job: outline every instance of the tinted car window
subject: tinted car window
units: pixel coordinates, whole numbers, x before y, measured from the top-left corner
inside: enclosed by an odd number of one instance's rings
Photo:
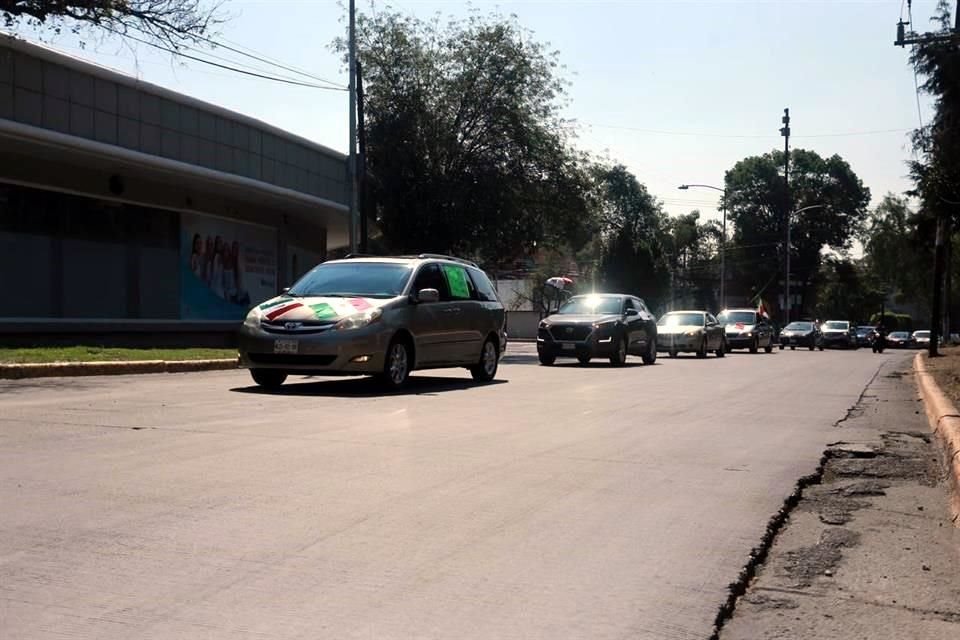
[[[724,313],[719,316],[720,321],[727,324],[733,324],[740,323],[748,325],[758,324],[757,314],[754,312],[747,312],[730,312]]]
[[[486,275],[480,270],[470,268],[468,272],[472,280],[478,296],[480,300],[491,302],[497,302],[498,300],[494,286]]]
[[[415,280],[413,289],[414,293],[426,288],[436,289],[439,293],[441,300],[449,300],[449,294],[445,279],[438,265],[434,263],[430,263],[422,266],[419,271]]]
[[[323,263],[313,269],[296,282],[290,289],[288,293],[295,296],[358,296],[376,298],[386,298],[398,296],[403,290],[410,276],[411,268],[403,264],[362,262]]]
[[[590,315],[599,314],[607,314],[611,315],[621,313],[622,302],[620,297],[586,296],[574,297],[562,306],[557,313],[562,314],[586,314]]]

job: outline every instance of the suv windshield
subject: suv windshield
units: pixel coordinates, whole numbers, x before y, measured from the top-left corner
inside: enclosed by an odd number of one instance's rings
[[[622,302],[620,297],[600,296],[583,296],[573,298],[563,305],[557,312],[559,314],[575,314],[604,315],[621,314]]]
[[[410,265],[393,263],[353,262],[320,264],[305,275],[290,288],[287,295],[298,296],[329,296],[352,297],[388,298],[399,296],[403,290],[412,271]]]
[[[910,337],[910,334],[907,332],[903,332],[897,331],[899,332],[894,332],[890,334],[891,339],[892,338],[901,339],[906,339]]]
[[[658,326],[703,326],[705,322],[703,314],[697,313],[672,313],[662,317],[658,322]]]
[[[783,329],[786,331],[799,331],[807,332],[811,331],[813,327],[812,323],[808,322],[792,322]]]
[[[929,338],[930,336],[930,331],[923,330],[921,331],[917,331],[914,333],[914,337],[921,338]]]
[[[721,313],[718,317],[719,321],[724,324],[734,324],[741,323],[747,325],[757,324],[756,313],[751,311],[737,311],[735,312],[727,312]]]
[[[824,324],[824,328],[830,330],[840,330],[844,331],[848,330],[849,326],[849,322],[837,321],[829,321]]]

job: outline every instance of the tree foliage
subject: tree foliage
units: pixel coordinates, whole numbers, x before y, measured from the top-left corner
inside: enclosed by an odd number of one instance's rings
[[[927,126],[914,132],[914,148],[921,154],[919,159],[911,163],[911,171],[925,210],[932,215],[955,215],[960,201],[960,37],[954,34],[925,41],[915,46],[911,58],[915,67],[925,78],[921,88],[934,97],[934,117]],[[934,21],[945,35],[952,30],[952,18],[949,5],[945,0],[941,0]]]
[[[700,211],[693,211],[688,214],[678,216],[669,220],[669,235],[667,239],[669,250],[671,266],[674,272],[674,287],[694,300],[696,307],[719,310],[718,299],[720,276],[719,248],[722,237],[722,229],[719,223],[713,221],[700,222]]]
[[[670,224],[661,205],[634,176],[622,165],[607,167],[598,164],[594,169],[596,184],[596,197],[601,228],[601,257],[599,267],[600,278],[605,291],[634,294],[643,298],[654,308],[664,303],[669,293],[670,267],[667,255]]]
[[[222,19],[218,12],[219,2],[208,2],[204,0],[0,0],[0,17],[7,28],[12,28],[22,23],[38,27],[51,27],[58,30],[67,24],[72,31],[78,31],[85,27],[100,27],[120,35],[136,34],[171,47],[204,38]]]
[[[786,190],[782,173],[785,153],[777,151],[741,160],[726,175],[726,202],[728,218],[735,228],[727,254],[728,268],[749,295],[778,290],[783,271],[787,213],[819,205],[791,218],[791,278],[808,284],[814,282],[822,262],[822,250],[826,246],[842,254],[848,250],[866,219],[870,193],[846,161],[837,155],[825,158],[812,151],[797,149],[791,152],[789,195]]]
[[[565,86],[557,74],[557,53],[549,51],[511,18],[473,14],[465,19],[423,21],[397,12],[380,11],[358,17],[357,44],[366,93],[367,159],[369,187],[379,225],[391,250],[403,252],[429,250],[469,255],[490,261],[531,252],[534,247],[567,244],[576,252],[589,241],[594,232],[587,195],[590,185],[587,159],[572,151],[559,110]],[[346,42],[340,41],[334,46],[345,52]]]

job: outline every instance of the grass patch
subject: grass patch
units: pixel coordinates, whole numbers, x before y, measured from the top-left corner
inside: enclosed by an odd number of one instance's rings
[[[227,349],[205,348],[120,348],[89,346],[66,346],[58,347],[0,348],[0,364],[71,362],[83,362],[163,360],[171,361],[237,358],[236,348]]]

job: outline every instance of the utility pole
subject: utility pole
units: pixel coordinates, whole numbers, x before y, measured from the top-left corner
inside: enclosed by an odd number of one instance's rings
[[[356,61],[358,140],[358,205],[359,227],[359,252],[365,254],[368,250],[368,218],[367,213],[368,199],[366,153],[366,132],[364,112],[364,95],[362,75],[362,66],[359,60]]]
[[[786,233],[785,256],[785,294],[784,298],[785,316],[785,326],[790,323],[792,306],[790,299],[790,267],[791,223],[790,219],[791,201],[789,187],[789,153],[790,121],[789,108],[785,108],[782,120],[783,126],[780,130],[781,136],[785,138],[784,173],[785,197],[785,217]]]
[[[356,44],[355,21],[355,0],[349,0],[348,64],[349,82],[349,142],[348,163],[349,217],[349,247],[352,254],[357,252],[358,237],[357,213],[357,167],[356,146],[357,138],[356,105]]]
[[[938,339],[941,332],[940,325],[942,321],[941,313],[942,303],[942,290],[945,262],[945,237],[947,233],[946,216],[938,216],[937,223],[934,274],[932,308],[930,332],[930,342],[928,348],[928,357],[938,357]]]

